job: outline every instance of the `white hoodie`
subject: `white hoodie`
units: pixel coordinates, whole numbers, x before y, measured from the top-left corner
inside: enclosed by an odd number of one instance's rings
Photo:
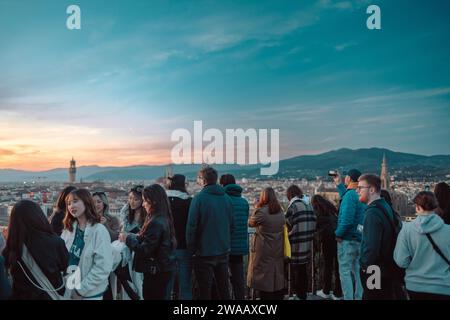
[[[108,285],[108,277],[112,271],[113,257],[110,236],[105,226],[100,223],[93,224],[87,223],[84,235],[84,240],[85,244],[80,257],[79,266],[81,274],[81,288],[75,290],[83,297],[88,298],[104,293]],[[77,221],[73,225],[73,232],[66,229],[62,233],[61,237],[65,242],[67,250],[70,251],[72,245],[74,240],[77,226]]]

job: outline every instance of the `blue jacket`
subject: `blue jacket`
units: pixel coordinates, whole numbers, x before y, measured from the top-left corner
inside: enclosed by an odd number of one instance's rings
[[[231,200],[234,211],[234,231],[231,237],[231,255],[247,255],[249,250],[248,243],[248,227],[249,205],[246,199],[241,196],[243,190],[239,185],[233,184],[229,184],[224,187],[225,192],[229,195]]]
[[[336,237],[341,238],[344,240],[354,240],[361,241],[362,235],[361,231],[358,231],[358,225],[363,225],[364,212],[366,207],[366,205],[360,202],[358,195],[354,189],[346,189],[344,185],[341,184],[337,186],[341,199],[341,203],[339,208],[338,223],[337,228],[335,232]]]
[[[402,228],[398,236],[396,246],[394,252],[394,259],[398,266],[406,269],[405,283],[408,290],[416,292],[432,293],[450,296],[450,267],[440,255],[433,249],[432,245],[426,236],[428,232],[436,244],[447,259],[450,259],[450,225],[446,225],[440,217],[436,214],[418,216],[414,221],[404,223]]]
[[[234,227],[233,222],[233,208],[231,200],[220,185],[215,184],[205,186],[200,193],[193,198],[189,211],[186,232],[187,249],[194,255],[199,256],[217,256],[229,253],[231,244],[231,236]]]

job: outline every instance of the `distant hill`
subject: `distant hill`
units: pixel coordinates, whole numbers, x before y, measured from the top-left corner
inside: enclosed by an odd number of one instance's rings
[[[355,150],[343,148],[341,149],[332,151],[317,155],[312,155],[300,156],[280,161],[280,169],[277,176],[291,176],[299,173],[308,174],[312,176],[323,176],[327,175],[328,170],[337,169],[347,170],[353,168],[357,168],[363,172],[380,173],[383,155],[386,155],[388,166],[390,172],[399,171],[413,175],[415,171],[419,173],[424,171],[428,174],[435,175],[450,174],[450,155],[446,155],[426,156],[392,151],[388,149],[378,148],[359,149]]]
[[[317,176],[326,176],[329,169],[340,169],[347,170],[353,168],[357,168],[363,172],[379,173],[384,153],[387,158],[390,173],[395,172],[400,178],[417,176],[440,177],[450,174],[450,155],[427,156],[397,152],[381,148],[359,149],[355,150],[344,148],[317,155],[304,155],[280,161],[280,168],[278,173],[275,177],[281,178],[298,177],[313,178]],[[77,169],[77,180],[89,181],[150,180],[156,179],[164,175],[167,166],[160,166],[101,167],[97,166],[82,166]],[[6,169],[0,169],[0,182],[36,181],[39,179],[43,181],[68,181],[68,169],[59,168],[40,172],[34,172]],[[214,166],[221,174],[226,172],[234,174],[238,178],[246,177],[253,178],[268,178],[260,175],[260,165],[245,166],[224,164]],[[173,172],[184,174],[191,179],[195,178],[200,165],[173,165]]]

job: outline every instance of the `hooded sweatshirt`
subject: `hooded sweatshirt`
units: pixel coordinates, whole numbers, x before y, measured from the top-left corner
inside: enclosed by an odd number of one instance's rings
[[[422,215],[418,216],[414,221],[405,223],[399,234],[394,252],[394,259],[398,266],[406,269],[405,281],[407,290],[416,292],[431,293],[445,295],[450,295],[450,267],[440,255],[433,249],[432,245],[426,236],[429,233],[446,258],[450,260],[450,225],[445,225],[442,219],[438,215],[434,214]]]

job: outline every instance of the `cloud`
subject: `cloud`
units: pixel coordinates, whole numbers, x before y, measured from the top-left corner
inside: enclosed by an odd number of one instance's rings
[[[350,1],[332,0],[319,0],[316,4],[319,8],[324,9],[334,9],[342,11],[353,11],[358,9],[364,6],[368,6],[371,1],[372,0],[354,0]]]
[[[342,51],[347,48],[354,46],[358,45],[357,44],[356,42],[350,42],[348,43],[343,43],[335,46],[334,49],[339,52]]]
[[[362,98],[357,99],[352,102],[354,103],[366,103],[387,101],[398,100],[410,100],[423,99],[441,96],[450,94],[450,87],[440,87],[438,88],[433,88],[418,90],[414,90],[398,92],[390,94],[384,94]]]
[[[7,149],[0,149],[0,156],[9,156],[17,154],[14,151]]]

